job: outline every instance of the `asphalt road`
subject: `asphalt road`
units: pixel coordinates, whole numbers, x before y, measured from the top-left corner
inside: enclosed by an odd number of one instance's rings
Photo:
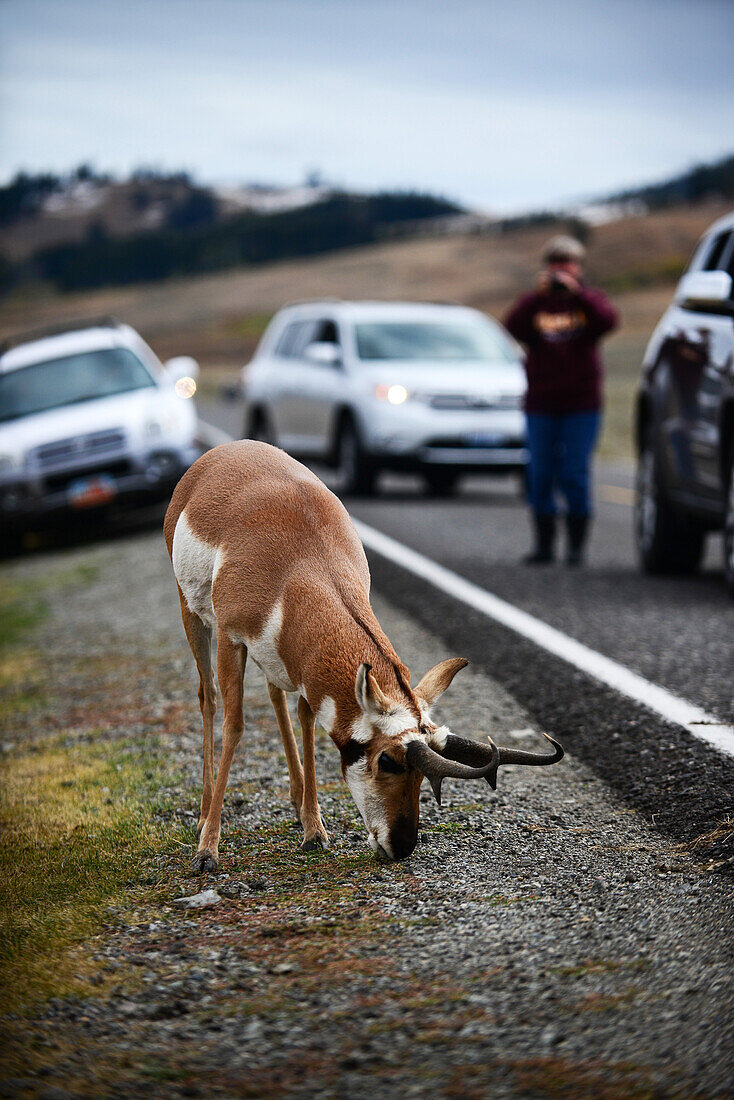
[[[527,510],[514,481],[466,478],[454,500],[428,499],[418,478],[386,476],[377,498],[344,500],[352,515],[645,677],[704,709],[719,720],[733,725],[734,607],[723,588],[721,536],[711,535],[702,571],[694,577],[653,578],[641,575],[635,560],[631,531],[633,471],[623,466],[597,466],[597,511],[586,568],[571,571],[562,564],[532,569],[519,563],[530,539]],[[478,663],[507,687],[541,722],[632,802],[673,832],[688,838],[731,816],[734,762],[514,634],[450,599],[381,557],[369,553],[375,587],[444,638],[448,647]],[[212,403],[200,407],[205,418],[232,435],[239,435],[243,412],[238,404]],[[329,471],[316,470],[328,483]]]

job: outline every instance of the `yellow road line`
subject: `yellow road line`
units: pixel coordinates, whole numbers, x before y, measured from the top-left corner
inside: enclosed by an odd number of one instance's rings
[[[635,490],[629,488],[610,485],[601,485],[597,487],[597,494],[600,499],[609,502],[632,506],[635,501]]]

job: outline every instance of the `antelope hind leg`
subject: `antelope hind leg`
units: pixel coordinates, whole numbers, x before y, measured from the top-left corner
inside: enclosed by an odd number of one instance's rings
[[[219,629],[217,640],[217,670],[224,711],[222,738],[222,752],[209,810],[199,837],[199,846],[190,866],[195,873],[214,872],[218,867],[218,846],[221,829],[221,813],[229,772],[236,748],[244,731],[243,694],[243,683],[247,652],[246,647],[232,642],[223,630]]]
[[[197,833],[198,840],[207,817],[212,797],[214,782],[213,743],[213,725],[216,708],[216,687],[212,668],[211,649],[212,629],[208,626],[196,615],[189,610],[180,588],[179,589],[182,619],[186,635],[196,663],[200,681],[198,694],[203,724],[203,769],[202,796]]]

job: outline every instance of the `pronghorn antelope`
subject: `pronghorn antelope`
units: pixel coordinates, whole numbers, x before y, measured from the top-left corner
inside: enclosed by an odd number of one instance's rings
[[[370,847],[384,860],[409,857],[418,839],[420,782],[427,776],[439,802],[443,778],[485,779],[494,789],[499,764],[551,765],[563,757],[562,747],[550,738],[554,751],[547,755],[502,748],[457,737],[431,720],[431,707],[467,662],[462,658],[445,660],[432,669],[411,689],[410,674],[379,625],[369,601],[370,577],[364,550],[345,507],[312,472],[280,450],[261,442],[241,441],[221,445],[198,459],[177,485],[165,519],[164,531],[178,586],[184,627],[200,674],[199,697],[203,721],[203,788],[194,871],[213,871],[217,869],[222,807],[231,761],[244,730],[243,679],[248,654],[264,673],[285,749],[293,807],[304,831],[303,850],[329,846],[317,797],[314,743],[315,723],[326,729],[341,753],[342,772],[368,830]],[[224,710],[221,760],[214,780],[213,721],[217,703],[210,644],[216,630],[217,669]],[[297,693],[303,744],[303,765],[289,716],[286,693]]]

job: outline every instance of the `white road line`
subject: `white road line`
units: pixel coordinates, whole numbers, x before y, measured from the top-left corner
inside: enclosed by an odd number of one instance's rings
[[[474,584],[394,539],[352,517],[359,535],[365,546],[431,583],[437,588],[520,634],[568,663],[690,732],[693,736],[714,746],[722,752],[734,756],[734,728],[721,722],[700,708],[682,699],[526,612]]]

